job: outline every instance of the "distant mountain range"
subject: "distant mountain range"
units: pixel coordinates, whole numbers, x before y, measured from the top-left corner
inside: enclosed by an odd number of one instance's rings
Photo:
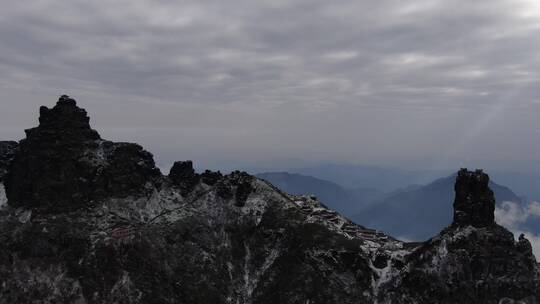
[[[373,188],[365,188],[347,189],[333,182],[309,176],[285,172],[269,172],[255,175],[260,178],[268,181],[287,193],[296,195],[309,194],[313,194],[320,200],[335,210],[346,215],[351,215],[356,214],[366,207],[366,204],[382,196],[385,193]]]
[[[437,233],[452,221],[452,204],[454,196],[454,183],[456,178],[455,174],[434,181],[425,185],[411,185],[389,193],[385,193],[374,188],[361,188],[349,189],[330,181],[305,175],[283,172],[260,173],[256,176],[270,182],[288,193],[297,195],[304,194],[312,194],[330,207],[342,213],[359,224],[378,229],[387,233],[410,240],[423,240]],[[490,187],[494,192],[498,203],[505,201],[521,202],[523,200],[507,187],[491,182]]]
[[[370,189],[377,189],[384,192],[388,192],[414,184],[426,184],[442,176],[446,176],[452,173],[450,170],[410,170],[398,168],[390,168],[374,166],[342,164],[324,164],[320,165],[300,168],[294,168],[278,170],[272,169],[251,169],[247,171],[259,173],[264,172],[286,172],[310,176],[335,183],[345,188],[353,189],[360,186]]]
[[[287,172],[309,176],[332,182],[346,189],[353,189],[360,186],[363,188],[370,188],[389,193],[413,185],[425,185],[439,178],[450,175],[456,170],[444,169],[407,169],[395,167],[385,167],[366,165],[344,164],[325,164],[313,165],[314,164],[300,167],[286,167],[281,166],[264,168],[242,167],[245,170],[254,174],[266,172]],[[516,193],[530,201],[540,201],[540,173],[535,171],[531,172],[521,172],[508,170],[484,168],[489,174],[492,180],[496,181],[500,184],[508,187]]]

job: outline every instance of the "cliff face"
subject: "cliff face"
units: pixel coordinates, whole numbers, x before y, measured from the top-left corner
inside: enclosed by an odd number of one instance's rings
[[[489,178],[482,172],[460,171],[456,184],[455,220],[451,226],[426,243],[404,243],[383,234],[352,223],[313,198],[289,195],[280,191],[267,182],[241,172],[224,175],[218,172],[196,173],[190,161],[175,163],[168,176],[164,176],[155,168],[152,156],[137,145],[105,141],[90,128],[85,111],[77,107],[74,100],[64,95],[53,109],[42,108],[39,127],[27,131],[27,138],[0,155],[0,167],[8,171],[5,182],[9,203],[0,211],[0,303],[511,303],[517,299],[529,304],[540,301],[539,270],[528,241],[522,238],[516,242],[508,231],[493,222],[492,194],[484,181]]]
[[[454,202],[454,213],[453,226],[466,226],[471,225],[478,228],[490,226],[494,224],[495,199],[492,190],[488,187],[489,177],[480,170],[474,172],[470,172],[465,169],[461,169],[458,173],[455,185],[455,190],[456,196]]]

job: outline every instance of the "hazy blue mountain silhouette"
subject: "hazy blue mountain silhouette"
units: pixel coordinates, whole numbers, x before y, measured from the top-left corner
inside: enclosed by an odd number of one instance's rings
[[[397,168],[391,168],[374,166],[339,164],[323,164],[323,165],[292,169],[284,171],[306,175],[334,182],[346,188],[354,188],[360,186],[368,188],[374,188],[384,192],[388,192],[414,184],[426,184],[442,176],[450,175],[451,171],[447,170],[412,170]]]
[[[309,176],[285,172],[268,172],[255,175],[266,180],[288,193],[297,195],[308,194],[313,194],[324,203],[331,208],[340,212],[347,216],[355,214],[361,210],[369,203],[381,196],[382,192],[372,188],[363,188],[347,189],[333,182]]]

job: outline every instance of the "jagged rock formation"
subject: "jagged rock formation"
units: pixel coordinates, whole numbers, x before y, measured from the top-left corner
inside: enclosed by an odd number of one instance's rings
[[[16,207],[20,206],[37,207],[42,209],[63,210],[90,204],[94,201],[107,197],[127,196],[151,188],[161,174],[155,166],[152,155],[137,144],[125,143],[118,143],[102,140],[97,132],[89,127],[89,118],[85,110],[78,108],[75,101],[67,96],[62,96],[54,108],[40,107],[39,127],[26,130],[27,138],[21,141],[12,161],[11,168],[6,177],[5,186],[10,205]]]
[[[196,174],[191,161],[179,161],[174,163],[172,167],[168,176],[174,185],[178,186],[181,190],[182,195],[186,195],[193,190],[193,189],[200,180],[200,175]]]
[[[456,195],[454,203],[454,216],[453,225],[460,226],[465,226],[472,225],[475,227],[486,227],[494,224],[495,199],[492,190],[488,187],[489,181],[489,176],[480,170],[471,172],[466,169],[461,169],[458,173],[455,185],[455,191]]]
[[[414,300],[420,303],[429,303],[438,298],[438,303],[500,303],[511,303],[515,300],[523,301],[518,303],[538,303],[540,297],[539,270],[529,242],[522,234],[516,242],[512,233],[494,222],[494,213],[495,199],[491,190],[488,186],[489,176],[480,170],[472,172],[462,168],[458,174],[455,185],[456,197],[454,203],[454,222],[439,234],[414,250],[407,257],[407,268],[397,273],[385,284],[386,290],[385,301],[400,297]],[[391,302],[406,303],[398,301]]]
[[[262,180],[241,172],[224,175],[218,172],[195,173],[191,162],[176,162],[168,176],[163,176],[155,169],[151,155],[137,145],[106,142],[89,127],[86,113],[65,96],[53,110],[43,110],[39,127],[28,132],[9,165],[7,182],[9,205],[0,211],[0,303],[311,303],[510,303],[515,300],[536,304],[540,298],[539,269],[527,240],[522,237],[516,242],[508,231],[498,225],[458,221],[426,243],[404,243],[382,233],[354,224],[311,197],[288,195]],[[457,182],[460,210],[478,210],[476,204],[492,201],[483,183],[466,182],[477,173],[463,172],[465,179]],[[476,206],[471,209],[460,198]],[[479,218],[474,211],[470,221]]]

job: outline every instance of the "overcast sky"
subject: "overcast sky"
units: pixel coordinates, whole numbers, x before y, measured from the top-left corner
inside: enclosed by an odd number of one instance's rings
[[[60,94],[68,94],[90,113],[93,126],[107,139],[139,142],[152,151],[161,165],[176,160],[191,159],[205,166],[254,163],[315,162],[340,162],[417,167],[442,167],[475,166],[528,169],[540,164],[540,2],[536,0],[506,0],[472,1],[468,0],[424,1],[279,0],[153,1],[120,0],[102,1],[27,1],[4,1],[0,14],[0,139],[17,139],[24,136],[23,129],[37,125],[38,105],[53,105]]]

